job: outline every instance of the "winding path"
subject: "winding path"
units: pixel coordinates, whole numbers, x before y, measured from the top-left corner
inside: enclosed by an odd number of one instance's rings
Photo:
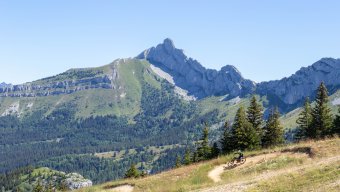
[[[322,165],[333,163],[340,161],[340,156],[333,156],[335,157],[331,157],[317,161],[311,161],[313,162],[302,166],[297,166],[290,168],[283,169],[279,170],[271,171],[260,174],[253,178],[249,180],[236,182],[217,186],[201,190],[196,191],[198,192],[218,192],[223,191],[234,192],[238,192],[243,191],[250,187],[255,185],[258,182],[262,180],[267,180],[273,177],[294,172],[308,168],[316,167]],[[223,166],[225,166],[226,165],[221,165],[216,167],[211,171],[209,172],[209,176],[213,181],[217,182],[221,181],[220,175],[223,173]],[[262,155],[257,156],[251,158],[252,162],[261,162],[263,159],[266,160],[266,158],[272,158],[276,156],[280,155],[280,152],[276,152],[274,153],[266,155],[268,156]],[[220,172],[221,168],[222,166],[222,173]],[[297,154],[290,154],[293,155],[299,155]],[[300,154],[303,155],[305,154]]]
[[[134,188],[132,185],[120,185],[122,186],[118,186],[113,188],[108,191],[112,192],[132,192]]]

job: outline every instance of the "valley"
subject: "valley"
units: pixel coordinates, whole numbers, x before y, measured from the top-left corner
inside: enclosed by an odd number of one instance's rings
[[[209,126],[209,143],[219,142],[225,121],[231,124],[240,106],[249,107],[253,95],[264,108],[264,118],[268,118],[271,109],[276,106],[281,114],[280,121],[285,131],[284,135],[287,144],[293,142],[297,131],[297,121],[305,96],[314,100],[317,87],[322,80],[329,90],[330,108],[333,115],[337,114],[340,95],[339,84],[340,59],[324,58],[310,66],[302,69],[292,76],[276,81],[257,83],[244,78],[235,67],[228,65],[219,70],[206,69],[198,61],[186,56],[182,50],[176,48],[171,39],[165,39],[163,43],[144,51],[135,58],[118,59],[107,65],[94,68],[71,69],[61,74],[18,85],[14,85],[2,83],[0,87],[0,174],[30,165],[36,168],[44,167],[68,173],[76,172],[97,184],[122,178],[130,165],[135,162],[137,168],[150,174],[155,174],[174,168],[176,156],[184,156],[187,149],[194,150],[203,128]]]

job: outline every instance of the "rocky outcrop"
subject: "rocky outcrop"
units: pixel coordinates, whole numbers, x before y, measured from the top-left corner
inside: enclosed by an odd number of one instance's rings
[[[205,68],[197,61],[191,58],[188,58],[181,49],[176,49],[171,39],[165,39],[163,43],[146,50],[136,57],[138,59],[145,59],[155,66],[160,68],[171,75],[176,85],[181,88],[187,90],[189,94],[200,99],[205,97],[215,95],[213,96],[229,95],[229,97],[233,97],[248,93],[255,88],[254,82],[243,78],[238,70],[234,67],[230,65],[225,66],[219,71]]]
[[[289,77],[274,81],[264,82],[257,85],[257,92],[262,95],[269,95],[277,99],[282,103],[286,105],[295,105],[301,103],[306,96],[310,97],[315,94],[315,92],[322,81],[324,82],[331,93],[337,90],[340,86],[340,59],[327,58],[323,58],[312,65],[308,67],[304,67]]]
[[[243,78],[238,70],[234,66],[228,65],[224,67],[219,71],[205,68],[197,61],[186,56],[181,49],[176,49],[171,39],[165,39],[163,43],[142,52],[135,58],[148,60],[151,64],[161,69],[170,75],[174,81],[175,85],[187,91],[189,95],[193,96],[199,99],[209,96],[229,95],[230,99],[250,93],[257,93],[261,95],[266,95],[269,100],[270,104],[279,106],[282,109],[289,107],[293,108],[302,103],[305,97],[314,95],[317,88],[322,81],[325,83],[331,94],[340,87],[340,59],[324,58],[308,67],[304,67],[291,76],[280,80],[264,82],[256,84],[252,81]]]
[[[0,97],[27,97],[46,96],[51,95],[68,94],[83,90],[100,88],[107,89],[113,89],[112,82],[112,76],[107,75],[98,76],[89,78],[60,81],[54,81],[46,83],[44,82],[39,82],[27,83],[19,85],[11,85],[0,87]]]
[[[66,175],[66,177],[65,182],[67,186],[70,190],[80,189],[81,188],[88,187],[92,186],[92,181],[88,179],[86,179],[81,175],[77,173],[70,173]]]
[[[11,84],[6,84],[5,82],[1,82],[3,83],[0,83],[0,88],[2,88],[11,86]]]

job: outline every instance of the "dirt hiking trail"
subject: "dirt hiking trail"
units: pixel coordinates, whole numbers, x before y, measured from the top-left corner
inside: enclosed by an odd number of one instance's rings
[[[107,191],[111,192],[133,192],[134,187],[131,185],[123,185],[119,186],[112,188]]]
[[[251,179],[244,181],[239,181],[227,184],[201,190],[198,190],[198,192],[217,192],[221,191],[236,192],[243,191],[250,187],[254,185],[258,182],[262,180],[266,180],[280,175],[287,174],[308,168],[312,168],[313,167],[331,163],[336,163],[334,162],[340,161],[340,156],[329,157],[324,159],[318,159],[320,160],[315,159],[311,160],[310,156],[306,153],[279,152],[275,152],[273,153],[265,154],[252,157],[247,157],[246,162],[242,165],[238,166],[232,169],[242,169],[251,166],[255,164],[261,163],[279,156],[282,155],[287,155],[291,157],[296,157],[307,158],[310,160],[307,164],[300,166],[296,166],[277,170],[269,171],[262,173]],[[208,173],[208,177],[215,182],[221,182],[221,175],[224,171],[228,171],[228,169],[224,169],[228,164],[223,164],[217,166],[212,170]]]

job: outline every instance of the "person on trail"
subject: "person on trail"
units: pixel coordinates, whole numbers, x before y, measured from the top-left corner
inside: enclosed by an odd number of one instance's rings
[[[241,150],[237,150],[239,151],[234,153],[239,155],[237,159],[239,161],[241,161],[244,156]]]

